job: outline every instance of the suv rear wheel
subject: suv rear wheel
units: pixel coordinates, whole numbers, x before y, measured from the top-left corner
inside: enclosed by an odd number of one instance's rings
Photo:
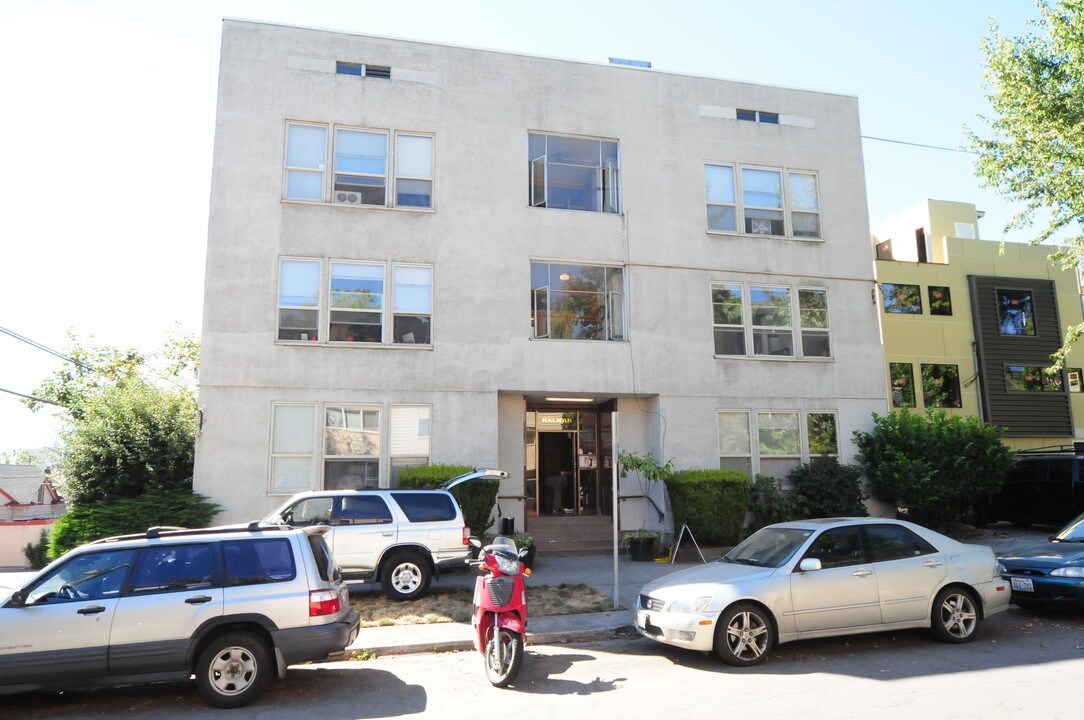
[[[218,708],[237,708],[251,702],[265,690],[274,671],[270,653],[264,641],[246,631],[225,634],[211,641],[198,658],[195,671],[198,692],[207,703]]]
[[[402,601],[415,599],[425,594],[429,587],[431,580],[431,573],[429,563],[418,552],[401,552],[390,558],[385,564],[381,575],[382,587],[385,594],[389,599]]]

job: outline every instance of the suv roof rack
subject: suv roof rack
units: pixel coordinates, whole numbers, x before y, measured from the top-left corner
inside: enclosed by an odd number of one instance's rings
[[[197,536],[230,533],[248,532],[283,531],[291,530],[290,526],[267,523],[260,521],[253,521],[245,525],[221,526],[191,529],[173,526],[156,526],[148,528],[145,532],[110,537],[94,540],[89,544],[97,544],[133,540],[169,537]]]

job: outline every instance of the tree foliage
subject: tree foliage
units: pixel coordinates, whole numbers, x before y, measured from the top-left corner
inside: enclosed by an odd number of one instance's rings
[[[990,35],[983,43],[986,59],[985,81],[994,116],[981,118],[989,128],[985,138],[969,129],[970,147],[980,153],[976,171],[986,186],[993,187],[1010,200],[1023,203],[1024,208],[1011,219],[1007,229],[1032,227],[1038,214],[1049,214],[1049,218],[1031,242],[1037,244],[1056,238],[1061,246],[1050,257],[1065,269],[1074,269],[1084,261],[1084,74],[1084,0],[1060,0],[1052,4],[1043,0],[1036,0],[1041,19],[1029,22],[1030,31],[1019,37],[1006,37],[993,22]],[[1069,331],[1065,346],[1078,337],[1084,327],[1079,326]]]
[[[949,415],[943,410],[931,410],[924,416],[903,410],[884,416],[873,415],[875,428],[870,432],[855,431],[854,440],[859,450],[856,458],[863,468],[875,497],[906,510],[911,519],[934,528],[945,528],[949,522],[968,519],[971,511],[984,506],[998,490],[1013,464],[1012,450],[1000,442],[1001,429],[974,418]]]

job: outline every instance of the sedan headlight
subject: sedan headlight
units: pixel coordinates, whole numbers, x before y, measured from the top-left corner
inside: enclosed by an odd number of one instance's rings
[[[1007,574],[1009,571],[1007,567],[1002,563],[998,562],[996,568],[996,572],[1000,575]]]
[[[1070,566],[1057,568],[1050,572],[1050,576],[1055,577],[1084,578],[1084,567],[1078,566]]]
[[[705,596],[686,600],[677,600],[669,605],[667,612],[687,614],[698,614],[704,611],[709,604],[712,598],[709,596]]]

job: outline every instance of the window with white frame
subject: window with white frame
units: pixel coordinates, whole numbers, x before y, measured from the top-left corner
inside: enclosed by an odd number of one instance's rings
[[[271,459],[269,490],[272,494],[291,494],[312,488],[314,463],[314,423],[316,408],[315,404],[275,404],[272,411]]]
[[[322,279],[324,259],[282,258],[280,264],[278,339],[284,341],[381,344],[386,345],[431,345],[432,289],[432,267],[409,264],[339,260],[328,260],[328,278]],[[326,306],[326,316],[321,317]]]
[[[390,405],[389,443],[391,487],[397,487],[399,473],[402,468],[429,464],[431,425],[431,405]]]
[[[325,411],[324,448],[324,489],[353,489],[379,487],[379,466],[381,451],[380,406],[326,406]]]
[[[623,341],[625,337],[625,310],[624,269],[618,266],[584,265],[542,262],[531,262],[531,301],[533,338]]]
[[[528,133],[528,190],[530,206],[612,213],[620,213],[620,171],[618,141],[595,138],[572,137],[539,133]]]
[[[433,136],[419,133],[395,133],[394,152],[389,152],[390,130],[356,128],[304,122],[287,122],[284,199],[374,207],[433,208]],[[333,164],[329,179],[327,168],[329,149]]]
[[[831,357],[827,288],[815,288],[720,282],[711,284],[713,318],[714,352],[716,356],[797,357],[808,358]]]
[[[763,474],[782,479],[802,462],[816,462],[819,458],[839,456],[837,414],[830,411],[775,411],[719,410],[717,414],[717,422],[721,468],[735,469],[750,475]]]
[[[803,238],[821,238],[821,229],[818,178],[815,172],[765,167],[739,166],[729,163],[705,163],[704,172],[708,230],[718,232],[740,232],[752,235]]]

